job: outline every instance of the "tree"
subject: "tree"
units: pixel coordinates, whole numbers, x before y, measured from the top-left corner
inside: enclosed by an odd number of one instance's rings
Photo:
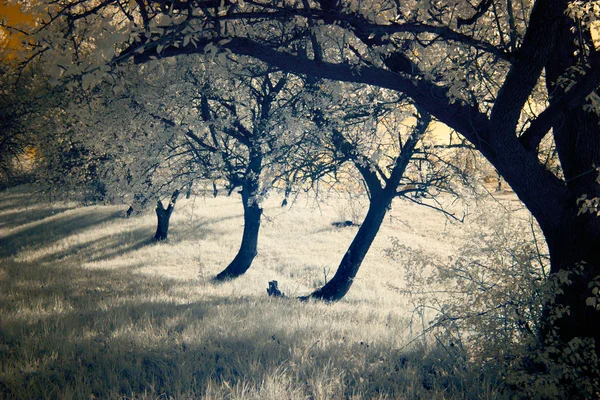
[[[564,344],[577,337],[595,339],[596,352],[600,353],[600,312],[586,304],[586,299],[594,296],[592,284],[600,273],[600,221],[594,214],[581,212],[577,199],[598,197],[594,166],[599,165],[597,98],[596,90],[600,81],[600,57],[593,43],[590,26],[597,13],[597,3],[565,0],[538,0],[534,2],[505,0],[483,1],[474,8],[469,2],[397,2],[378,0],[364,2],[323,0],[316,2],[306,1],[294,3],[258,1],[215,4],[203,1],[177,2],[138,2],[118,12],[119,2],[77,2],[77,9],[68,0],[44,22],[64,22],[64,33],[73,36],[77,45],[85,41],[92,20],[102,27],[101,16],[109,10],[120,17],[118,35],[106,33],[97,27],[99,35],[109,36],[108,51],[97,50],[93,62],[69,64],[63,76],[102,74],[100,68],[109,69],[127,60],[146,62],[152,57],[208,52],[218,55],[227,52],[249,55],[285,70],[317,77],[370,84],[404,93],[425,111],[461,134],[496,168],[539,223],[549,247],[552,274],[569,274],[569,282],[545,315],[558,306],[565,310],[544,335],[553,330]],[[557,175],[547,170],[538,157],[538,144],[551,130],[563,173]],[[549,100],[547,106],[541,103],[534,119],[522,120],[524,105],[540,93]],[[313,49],[324,48],[322,60],[313,57],[321,51],[296,52],[298,42],[310,43]],[[39,55],[45,55],[49,46],[39,42]]]
[[[279,72],[260,63],[234,60],[226,64],[204,57],[194,56],[166,62],[160,61],[146,65],[139,84],[134,87],[125,80],[123,84],[125,93],[130,93],[138,116],[146,127],[153,123],[169,130],[168,146],[161,145],[160,136],[146,135],[141,145],[135,144],[136,149],[149,147],[134,158],[136,162],[144,164],[142,171],[151,171],[154,177],[153,166],[175,155],[187,170],[195,170],[195,177],[225,182],[229,195],[239,189],[244,210],[244,226],[240,248],[233,260],[214,280],[220,281],[237,277],[245,273],[257,254],[263,200],[275,182],[288,173],[287,162],[303,143],[307,121],[296,115],[294,105],[303,87],[302,80],[292,75]],[[141,174],[142,192],[148,191],[152,184],[146,174]],[[157,210],[160,225],[161,215],[168,216],[169,207],[164,211],[160,201]],[[136,195],[138,202],[143,202],[148,196]],[[144,153],[153,155],[150,165]],[[132,131],[124,134],[131,137]],[[169,151],[158,151],[164,147]]]
[[[431,122],[431,115],[410,105],[403,96],[390,91],[355,85],[351,87],[330,82],[320,82],[317,99],[310,109],[318,130],[326,132],[320,140],[329,164],[338,165],[348,161],[361,176],[369,198],[368,211],[353,240],[343,257],[334,276],[322,287],[302,299],[313,298],[329,301],[337,301],[344,297],[350,288],[363,260],[378,232],[383,221],[395,198],[403,198],[423,205],[426,198],[433,199],[440,190],[449,191],[448,180],[455,170],[440,157],[433,155],[423,140]]]
[[[158,221],[157,226],[157,230],[154,237],[154,241],[159,241],[166,240],[168,235],[169,221],[179,194],[179,190],[175,190],[171,197],[168,207],[165,209],[163,204],[161,200],[157,200],[156,212]]]
[[[220,281],[236,278],[246,272],[257,254],[258,239],[262,214],[262,201],[276,181],[288,173],[285,166],[303,142],[306,121],[294,114],[294,103],[302,88],[301,80],[289,74],[284,74],[248,62],[241,70],[221,77],[210,71],[201,79],[197,70],[193,74],[193,85],[189,88],[195,101],[196,112],[187,115],[200,120],[187,122],[192,126],[196,125],[190,144],[199,157],[216,157],[219,161],[219,177],[227,182],[229,194],[239,187],[244,211],[244,227],[239,251],[229,265],[213,279]],[[212,68],[224,69],[222,65],[213,64]]]
[[[1,59],[0,65],[0,186],[9,185],[23,182],[23,177],[29,179],[35,154],[36,143],[35,130],[36,125],[35,120],[43,114],[45,107],[39,100],[46,94],[47,83],[42,74],[32,68],[19,80],[19,70],[14,60]],[[3,50],[0,46],[0,58],[6,57]]]

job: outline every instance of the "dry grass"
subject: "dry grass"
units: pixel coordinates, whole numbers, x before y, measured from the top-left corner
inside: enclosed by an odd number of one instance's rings
[[[292,298],[272,299],[266,296],[267,281],[275,279],[287,295],[306,294],[332,276],[357,228],[332,228],[337,212],[334,198],[317,205],[311,200],[298,200],[291,209],[278,207],[279,197],[267,202],[257,258],[246,275],[234,281],[214,286],[209,279],[227,265],[238,249],[242,226],[240,199],[198,197],[178,203],[172,218],[169,240],[165,243],[151,243],[156,221],[153,213],[130,219],[123,218],[124,207],[108,206],[78,207],[72,204],[45,204],[32,199],[27,187],[0,192],[0,398],[105,398],[310,399],[365,398],[497,398],[494,380],[457,367],[452,352],[405,346],[411,339],[408,302],[400,293],[404,283],[401,270],[382,256],[391,236],[439,254],[450,254],[461,241],[461,229],[431,210],[409,204],[396,204],[372,248],[348,296],[337,304],[301,303]]]

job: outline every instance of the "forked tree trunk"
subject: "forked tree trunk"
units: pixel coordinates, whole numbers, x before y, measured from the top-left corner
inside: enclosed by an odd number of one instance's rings
[[[250,194],[250,190],[246,186],[242,190],[242,198],[244,210],[244,227],[241,245],[237,254],[231,263],[213,279],[216,281],[222,281],[235,278],[245,273],[251,265],[257,253],[258,236],[259,234],[262,211],[262,209]]]
[[[162,241],[167,239],[168,235],[169,224],[170,218],[175,206],[177,198],[179,194],[179,190],[176,190],[173,194],[171,198],[170,202],[166,210],[163,205],[161,200],[158,200],[157,203],[156,212],[158,221],[157,228],[154,238],[155,241]]]
[[[571,283],[563,285],[555,300],[555,304],[549,304],[548,309],[559,306],[568,308],[569,312],[563,314],[561,318],[553,321],[552,313],[546,310],[542,328],[545,335],[554,328],[562,342],[567,343],[575,337],[595,339],[596,354],[600,356],[600,312],[593,306],[586,305],[586,298],[596,298],[592,291],[595,286],[594,282],[600,280],[600,220],[595,214],[585,213],[580,215],[575,199],[585,195],[588,199],[600,196],[600,185],[596,182],[597,176],[595,169],[600,163],[600,131],[598,115],[580,106],[570,111],[553,126],[553,133],[558,154],[568,188],[574,196],[565,208],[558,228],[545,233],[550,253],[552,273],[570,271],[569,279]],[[555,39],[555,48],[545,68],[548,93],[552,95],[549,101],[552,106],[564,89],[557,84],[567,71],[581,61],[576,54],[581,54],[582,50],[577,48],[574,32],[578,32],[579,38],[590,45],[591,52],[594,48],[591,33],[581,26],[576,27],[574,21],[563,14],[559,21],[559,33]]]
[[[364,258],[377,234],[394,197],[384,192],[377,198],[372,197],[367,214],[355,237],[347,251],[343,257],[339,266],[333,278],[322,287],[314,292],[310,296],[301,297],[302,301],[311,298],[327,301],[337,301],[343,298],[350,288]]]

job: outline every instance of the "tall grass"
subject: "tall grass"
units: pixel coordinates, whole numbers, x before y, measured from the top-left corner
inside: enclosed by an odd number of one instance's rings
[[[330,278],[357,229],[331,227],[336,218],[335,198],[318,205],[309,199],[297,201],[292,208],[277,207],[281,199],[267,200],[257,259],[246,275],[236,280],[214,286],[209,280],[233,258],[240,243],[242,226],[241,205],[236,197],[198,197],[177,203],[167,243],[150,242],[156,221],[152,213],[129,219],[123,218],[124,207],[110,206],[78,207],[72,204],[30,202],[30,189],[22,187],[0,192],[0,398],[31,399],[44,398],[177,399],[200,398],[214,399],[463,398],[499,398],[496,379],[464,368],[459,355],[443,347],[410,344],[419,329],[408,324],[411,311],[402,293],[402,271],[382,255],[391,235],[440,255],[449,254],[461,240],[461,230],[433,211],[402,203],[395,204],[346,299],[336,304],[302,303],[292,297],[309,292]],[[288,298],[273,299],[266,296],[267,281],[277,279]]]

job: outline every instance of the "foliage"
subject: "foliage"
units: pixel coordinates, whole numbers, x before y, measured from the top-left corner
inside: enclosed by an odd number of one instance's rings
[[[422,335],[431,335],[446,347],[459,349],[466,355],[459,361],[469,369],[482,368],[501,375],[506,390],[519,392],[523,398],[574,398],[590,398],[599,388],[598,375],[600,371],[592,342],[585,338],[575,338],[567,343],[562,343],[552,322],[570,311],[554,301],[555,297],[577,272],[558,274],[549,278],[549,258],[540,237],[539,229],[530,218],[524,218],[523,211],[506,209],[504,204],[490,204],[488,200],[484,211],[472,216],[464,228],[465,233],[464,244],[452,255],[446,258],[433,256],[422,250],[409,247],[392,238],[392,245],[386,252],[388,257],[404,267],[407,290],[414,306],[414,314],[431,320]],[[545,339],[541,339],[540,331],[551,330]],[[549,318],[542,318],[544,313],[549,313]],[[543,326],[544,321],[549,321],[550,326]]]
[[[11,180],[18,180],[29,172],[28,164],[31,160],[31,152],[27,155],[27,151],[32,149],[35,143],[32,133],[29,129],[28,120],[36,117],[32,105],[33,101],[29,98],[35,93],[35,84],[29,80],[18,85],[15,82],[18,72],[17,66],[3,59],[0,63],[0,187],[9,184]],[[4,53],[0,52],[0,57]]]

